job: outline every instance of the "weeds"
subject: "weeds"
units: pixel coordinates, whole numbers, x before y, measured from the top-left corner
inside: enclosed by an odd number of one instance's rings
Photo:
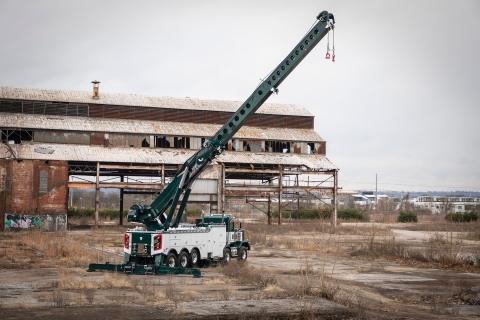
[[[94,299],[95,295],[95,291],[92,289],[87,289],[83,290],[83,293],[87,302],[90,304],[93,304]]]
[[[69,299],[69,295],[67,292],[60,290],[56,290],[52,291],[52,306],[57,307],[66,307],[68,304]]]
[[[299,292],[302,297],[313,296],[320,297],[328,300],[332,300],[339,289],[338,285],[333,280],[331,277],[326,274],[324,265],[322,265],[320,269],[314,270],[310,265],[308,259],[300,259],[300,267],[299,274],[300,272]],[[334,267],[331,272],[333,273]]]
[[[234,279],[237,283],[241,284],[245,284],[252,285],[258,289],[263,289],[270,285],[275,285],[277,281],[276,278],[263,268],[258,268],[252,265],[249,265],[248,262],[239,261],[231,260],[230,263],[222,267],[221,271],[227,278]]]
[[[95,258],[92,254],[93,250],[87,251],[83,249],[84,243],[81,241],[68,236],[66,232],[43,232],[39,230],[30,230],[32,231],[19,233],[18,235],[23,246],[29,247],[40,252],[43,257],[56,258],[60,260],[65,267],[86,267]]]
[[[172,276],[168,276],[167,283],[165,286],[165,297],[169,300],[173,302],[177,294],[177,291],[175,286],[173,283],[173,278]]]

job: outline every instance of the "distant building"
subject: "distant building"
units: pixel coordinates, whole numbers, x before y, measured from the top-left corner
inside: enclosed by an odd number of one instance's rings
[[[480,209],[480,198],[468,197],[440,197],[424,196],[420,196],[410,200],[410,202],[414,204],[416,208],[428,209],[434,214],[458,213],[462,213],[476,210],[478,206]]]

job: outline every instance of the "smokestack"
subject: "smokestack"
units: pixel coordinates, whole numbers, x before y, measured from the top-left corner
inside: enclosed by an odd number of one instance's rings
[[[96,99],[97,101],[99,98],[99,84],[100,82],[96,80],[94,80],[93,82],[92,80],[93,86],[93,94],[92,99]]]

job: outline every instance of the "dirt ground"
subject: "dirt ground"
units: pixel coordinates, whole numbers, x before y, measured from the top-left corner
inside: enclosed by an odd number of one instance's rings
[[[84,266],[70,265],[67,258],[51,256],[28,245],[20,233],[2,232],[0,238],[0,319],[21,319],[33,317],[40,319],[83,319],[87,318],[116,319],[142,318],[147,319],[165,319],[172,318],[199,319],[205,318],[222,319],[386,319],[480,319],[480,266],[467,264],[449,267],[444,265],[381,257],[374,258],[347,254],[354,242],[368,243],[372,238],[364,235],[323,235],[307,233],[284,236],[295,243],[313,240],[320,246],[293,249],[283,245],[252,245],[246,266],[233,261],[229,266],[202,268],[202,278],[187,276],[150,276],[102,272],[89,273]],[[120,263],[122,259],[122,227],[99,230],[71,231],[61,236],[64,243],[73,238],[84,241],[79,251],[97,251],[96,262]],[[429,239],[439,233],[401,229],[397,224],[381,225],[395,241],[408,244],[407,249],[427,246]],[[341,243],[342,249],[321,249],[327,238],[333,243]],[[475,251],[480,247],[478,241],[465,241],[462,245]]]

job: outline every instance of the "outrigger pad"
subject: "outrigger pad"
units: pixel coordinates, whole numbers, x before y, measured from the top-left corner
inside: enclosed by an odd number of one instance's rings
[[[90,264],[86,272],[103,271],[114,271],[127,273],[144,275],[147,274],[161,275],[174,274],[179,275],[181,274],[192,275],[197,278],[202,277],[200,269],[196,268],[181,268],[177,267],[140,265],[136,264],[133,265],[129,264],[112,264],[108,263],[102,264]]]

